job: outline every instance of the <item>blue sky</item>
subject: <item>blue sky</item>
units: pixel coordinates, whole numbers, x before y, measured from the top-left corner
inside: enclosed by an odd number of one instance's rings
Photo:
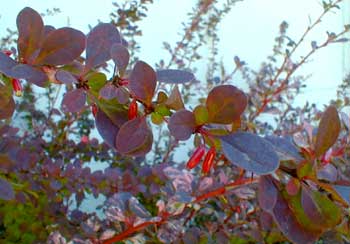
[[[221,40],[219,48],[219,54],[229,71],[233,66],[232,58],[237,55],[247,62],[251,67],[256,68],[271,52],[274,38],[277,33],[280,22],[285,19],[290,25],[289,34],[296,39],[302,34],[309,22],[309,18],[315,19],[323,9],[318,0],[246,0],[237,4],[221,24],[219,34]],[[87,33],[89,24],[93,26],[99,21],[109,21],[109,14],[113,8],[110,0],[26,0],[14,0],[0,11],[0,33],[4,33],[6,27],[15,28],[15,21],[17,13],[25,6],[29,6],[42,13],[48,8],[58,7],[63,12],[53,17],[45,17],[44,22],[58,27],[65,26],[69,23],[71,27],[79,29]],[[149,15],[141,25],[144,35],[140,39],[142,49],[140,58],[153,65],[161,57],[167,58],[166,53],[162,49],[162,41],[173,43],[179,39],[182,26],[181,23],[186,20],[186,14],[195,6],[196,0],[154,0],[154,4],[149,7]],[[328,102],[335,94],[336,85],[340,83],[345,73],[344,66],[344,58],[350,59],[345,53],[344,48],[340,45],[335,45],[320,51],[300,72],[313,75],[307,83],[308,87],[298,101],[303,102],[307,99],[320,105]],[[297,55],[305,54],[311,47],[309,43],[313,40],[324,40],[326,31],[339,31],[344,23],[344,18],[350,23],[350,17],[339,12],[329,15],[315,31],[311,33],[311,38],[307,40]],[[205,65],[198,64],[199,71],[197,75],[200,79],[205,73]],[[347,4],[346,9],[350,13],[350,6],[349,1],[345,0]],[[237,86],[245,86],[239,81],[235,81]]]

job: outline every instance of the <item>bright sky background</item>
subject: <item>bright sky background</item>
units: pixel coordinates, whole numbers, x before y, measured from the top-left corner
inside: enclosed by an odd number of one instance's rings
[[[309,17],[313,20],[322,12],[321,0],[245,0],[235,6],[221,24],[219,34],[221,41],[219,48],[220,54],[226,65],[227,70],[231,70],[233,66],[232,58],[236,55],[247,62],[252,68],[257,68],[271,52],[274,39],[277,34],[279,25],[284,19],[290,24],[289,33],[293,38],[298,39],[306,28],[309,22]],[[29,6],[43,13],[47,8],[59,7],[62,13],[52,17],[44,17],[44,23],[59,27],[66,26],[68,22],[71,27],[79,29],[87,33],[89,24],[94,27],[98,20],[108,21],[110,12],[114,9],[110,0],[12,0],[10,4],[0,10],[0,33],[4,33],[6,27],[15,28],[16,15],[24,6]],[[166,53],[162,48],[162,42],[167,41],[172,44],[179,39],[183,21],[187,20],[186,15],[194,7],[197,0],[154,0],[154,4],[149,6],[149,15],[141,25],[144,34],[140,41],[142,50],[140,58],[148,63],[153,64],[163,57],[167,58]],[[336,87],[341,81],[345,73],[345,66],[349,68],[349,46],[346,50],[343,45],[334,45],[319,52],[301,71],[305,74],[311,74],[312,78],[307,83],[308,87],[298,101],[303,103],[307,99],[312,102],[316,102],[320,105],[328,102],[335,94]],[[320,42],[326,38],[325,32],[328,30],[338,32],[346,22],[350,23],[350,0],[345,0],[346,4],[344,11],[327,16],[319,28],[312,32],[311,37],[301,49],[300,55],[307,53],[311,47],[310,42],[315,39]],[[198,79],[204,78],[205,66],[199,66]],[[240,82],[236,80],[236,85],[243,86]]]

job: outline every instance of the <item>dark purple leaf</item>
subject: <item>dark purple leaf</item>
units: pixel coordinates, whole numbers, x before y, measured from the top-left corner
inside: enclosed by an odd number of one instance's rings
[[[175,110],[179,110],[184,108],[184,105],[181,94],[177,85],[175,85],[168,99],[167,99],[165,103],[167,106],[168,107]]]
[[[303,160],[303,159],[300,154],[297,147],[294,145],[291,137],[286,137],[270,136],[266,136],[265,139],[271,143],[274,148],[280,159],[281,160],[291,160],[296,161],[298,162]]]
[[[178,84],[190,82],[195,80],[195,79],[194,75],[190,72],[181,70],[167,69],[163,70],[158,70],[156,73],[157,77],[157,81],[165,83],[176,84]]]
[[[279,192],[277,195],[277,200],[275,205],[272,211],[272,214],[277,225],[284,235],[291,241],[295,243],[302,244],[312,244],[318,239],[319,233],[309,231],[302,226],[300,224],[297,220],[293,212],[289,207],[287,202]]]
[[[33,55],[40,47],[44,33],[44,27],[42,19],[39,13],[32,9],[28,7],[26,7],[19,13],[17,17],[18,39],[17,44],[18,46],[19,58],[29,63],[31,63],[33,59]]]
[[[0,72],[8,76],[12,77],[12,71],[13,67],[17,65],[16,61],[15,61],[9,57],[5,54],[1,52],[0,53]]]
[[[102,64],[111,59],[110,51],[113,44],[117,43],[121,43],[121,38],[119,33],[115,26],[111,24],[107,23],[100,23],[95,27],[91,30],[87,37],[86,56],[86,66],[89,68],[93,68]]]
[[[26,64],[19,64],[15,66],[14,66],[12,70],[12,74],[11,76],[18,79],[24,79],[28,81],[29,82],[41,87],[44,87],[48,81],[48,78],[46,74],[42,71],[41,70]]]
[[[150,105],[155,91],[156,83],[156,75],[154,71],[151,66],[150,66],[146,63],[142,61],[138,61],[135,65],[133,69],[129,78],[130,82],[129,87],[132,93],[139,99],[143,101],[146,105]]]
[[[78,58],[85,48],[85,36],[82,32],[72,28],[65,27],[50,32],[47,36],[43,42],[41,47],[40,52],[34,62],[36,64],[62,65],[71,63],[77,58]]]
[[[0,179],[0,199],[7,200],[13,200],[15,198],[15,194],[11,185],[9,182],[1,178]]]
[[[116,43],[112,45],[110,52],[111,57],[117,66],[120,76],[124,76],[123,75],[129,62],[130,55],[126,47],[119,43]]]
[[[55,30],[56,30],[53,26],[49,25],[45,25],[44,28],[44,37],[46,38],[48,35],[50,33]]]
[[[209,122],[223,124],[227,124],[231,123],[239,118],[244,111],[247,105],[247,98],[245,94],[240,90],[234,86],[230,85],[222,85],[216,87],[212,89],[208,95],[206,102],[207,107],[209,115]]]
[[[278,192],[275,185],[274,184],[272,178],[269,176],[262,176],[259,178],[258,193],[258,198],[259,206],[264,210],[268,212],[271,212],[275,205],[277,200],[277,196]]]
[[[151,130],[148,126],[145,118],[139,117],[125,123],[120,129],[116,139],[116,147],[117,151],[124,155],[135,156],[143,156],[150,151],[152,146],[153,140],[153,135]]]
[[[57,80],[65,84],[68,84],[77,83],[77,79],[69,72],[64,70],[60,70],[56,72],[55,77]]]
[[[77,89],[70,91],[68,91],[64,96],[62,103],[62,110],[65,112],[73,112],[71,113],[79,112],[84,108],[86,101],[86,94],[85,90],[80,88],[81,89]]]
[[[194,114],[187,110],[183,109],[178,111],[170,117],[169,123],[168,126],[170,132],[172,136],[174,136],[176,140],[186,140],[190,138],[190,137],[195,131],[196,126]]]
[[[241,167],[247,170],[255,173],[259,175],[263,175],[273,173],[279,166],[279,159],[271,144],[264,139],[254,134],[246,132],[240,132],[221,137],[222,148],[224,154],[227,158],[232,163]]]

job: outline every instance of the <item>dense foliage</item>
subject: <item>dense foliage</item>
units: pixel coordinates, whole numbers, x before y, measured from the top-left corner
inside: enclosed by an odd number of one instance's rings
[[[45,25],[39,13],[27,6],[17,16],[18,39],[17,48],[3,49],[0,56],[0,240],[4,243],[121,243],[127,241],[131,243],[313,243],[320,241],[339,243],[350,241],[349,207],[350,203],[349,139],[350,121],[345,109],[350,104],[345,90],[350,82],[347,78],[339,89],[338,98],[321,111],[309,103],[302,108],[293,106],[293,100],[302,88],[304,77],[294,75],[295,71],[320,49],[335,43],[349,42],[344,36],[350,29],[349,24],[339,33],[328,32],[326,40],[320,43],[312,42],[309,53],[296,60],[293,55],[304,39],[326,14],[338,8],[342,0],[323,1],[323,11],[296,42],[286,35],[288,24],[283,22],[272,54],[258,71],[250,70],[240,58],[234,57],[235,68],[228,74],[216,60],[217,50],[213,48],[205,86],[201,86],[191,71],[192,62],[201,58],[197,51],[209,35],[214,48],[218,40],[215,30],[222,16],[227,13],[236,1],[229,1],[220,9],[215,1],[199,1],[182,40],[174,47],[164,44],[171,55],[168,65],[162,59],[155,69],[136,57],[138,48],[135,37],[140,34],[135,23],[145,16],[146,6],[152,1],[140,1],[130,5],[118,6],[118,15],[110,16],[118,19],[108,23],[100,23],[87,34],[69,27],[57,28]],[[186,141],[193,142],[186,162],[177,162],[173,154]],[[238,71],[250,87],[246,93],[231,84],[232,78]],[[83,203],[99,202],[99,206],[90,211]],[[104,141],[92,137],[95,127]],[[260,118],[262,114],[270,116],[267,122]]]

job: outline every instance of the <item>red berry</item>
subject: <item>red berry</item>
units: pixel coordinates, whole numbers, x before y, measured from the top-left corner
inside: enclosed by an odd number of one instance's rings
[[[203,157],[205,152],[205,147],[203,144],[196,149],[188,161],[186,165],[186,166],[188,169],[192,169],[197,166]]]
[[[2,52],[8,56],[11,56],[13,52],[10,50],[3,50]]]
[[[208,174],[213,164],[216,154],[216,152],[215,147],[211,147],[209,151],[207,153],[204,160],[202,167],[202,172],[206,174],[207,172]]]
[[[22,97],[22,87],[19,80],[18,79],[14,79],[14,78],[10,81],[12,82],[12,86],[16,96],[20,97],[21,95]]]
[[[98,108],[96,104],[94,102],[91,106],[91,110],[94,117],[96,117],[98,110]]]
[[[133,99],[131,103],[130,104],[128,112],[128,119],[131,120],[137,117],[138,111],[138,106],[136,100],[137,99]]]

